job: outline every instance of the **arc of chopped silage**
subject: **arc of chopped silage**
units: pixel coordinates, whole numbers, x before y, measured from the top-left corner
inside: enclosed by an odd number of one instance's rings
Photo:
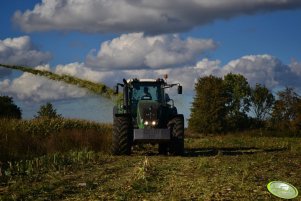
[[[92,92],[107,98],[112,98],[114,97],[114,93],[113,89],[109,88],[109,87],[102,83],[96,83],[86,80],[72,76],[64,74],[60,75],[49,71],[44,70],[40,70],[25,66],[12,65],[4,64],[0,64],[2,67],[15,70],[18,70],[40,76],[45,77],[52,80],[65,82],[65,83],[77,86],[83,88],[87,89]]]

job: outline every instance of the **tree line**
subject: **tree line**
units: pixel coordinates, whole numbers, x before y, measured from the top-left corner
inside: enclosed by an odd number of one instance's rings
[[[0,120],[1,118],[10,119],[21,119],[22,117],[22,111],[14,102],[12,97],[6,96],[0,96]],[[34,117],[37,118],[48,118],[52,119],[53,118],[60,118],[62,117],[61,114],[57,114],[56,110],[51,103],[47,102],[46,104],[41,105],[37,113]]]
[[[301,96],[297,94],[293,88],[287,87],[274,95],[267,87],[260,84],[251,87],[247,80],[243,75],[229,73],[222,78],[211,75],[199,78],[195,86],[195,96],[192,104],[191,113],[188,123],[189,130],[199,133],[223,133],[241,131],[253,129],[264,129],[277,132],[288,132],[296,134],[301,132]]]

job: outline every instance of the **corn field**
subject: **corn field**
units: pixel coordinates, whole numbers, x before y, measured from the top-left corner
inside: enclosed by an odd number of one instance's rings
[[[6,161],[27,159],[48,154],[59,152],[66,152],[72,150],[84,150],[84,149],[96,151],[108,151],[109,147],[112,127],[110,124],[103,124],[84,120],[66,119],[61,118],[53,119],[41,118],[43,119],[24,120],[2,119],[0,121],[0,161]]]

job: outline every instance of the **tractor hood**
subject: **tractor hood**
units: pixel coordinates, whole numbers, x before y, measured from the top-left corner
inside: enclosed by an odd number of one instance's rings
[[[157,126],[159,122],[158,122],[160,114],[160,105],[158,102],[149,100],[140,100],[138,104],[137,111],[137,123],[139,128],[154,127],[156,127]]]

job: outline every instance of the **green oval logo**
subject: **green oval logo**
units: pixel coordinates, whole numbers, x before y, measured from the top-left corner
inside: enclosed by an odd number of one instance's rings
[[[269,192],[274,195],[280,198],[287,199],[292,199],[297,197],[298,195],[298,190],[292,185],[286,182],[278,181],[271,181],[267,186]]]

